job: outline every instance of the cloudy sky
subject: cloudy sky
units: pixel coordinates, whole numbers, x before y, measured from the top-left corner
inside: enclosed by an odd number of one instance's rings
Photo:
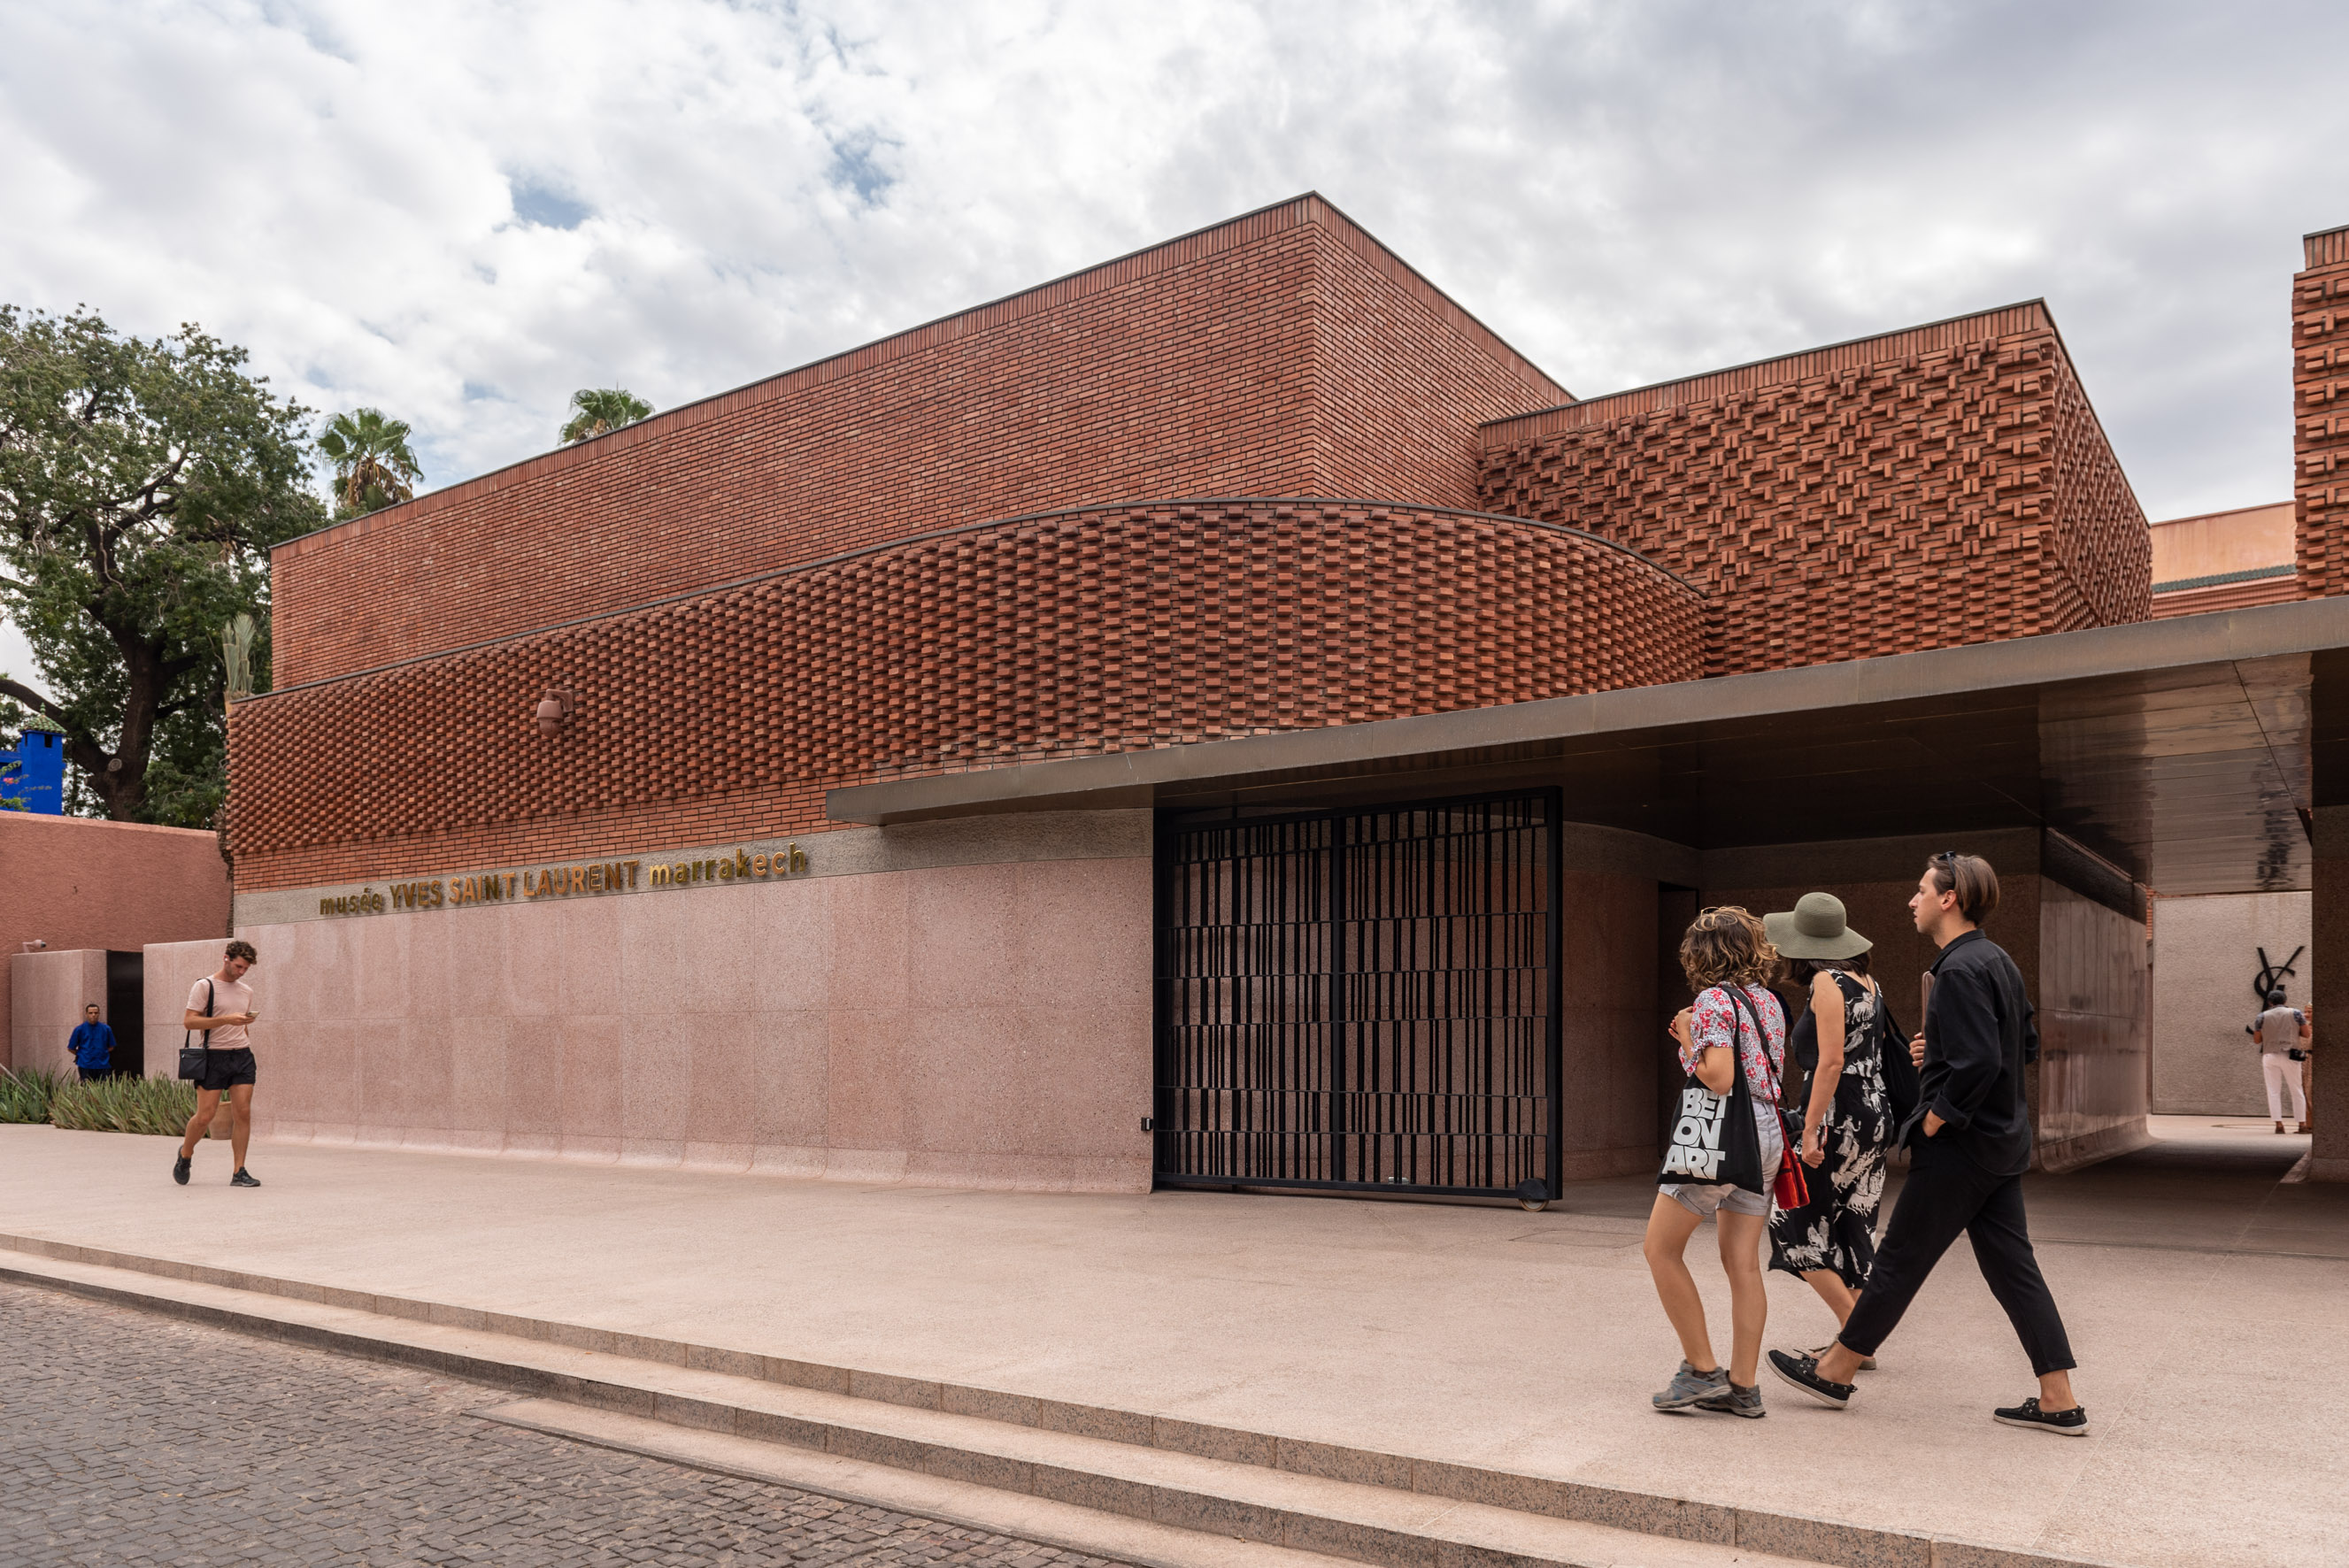
[[[574,388],[620,384],[666,407],[1311,188],[1322,191],[1581,396],[2044,294],[2152,518],[2284,499],[2290,488],[2286,299],[2301,232],[2349,222],[2346,5],[2246,3],[1439,3],[1435,0],[1179,0],[1174,4],[525,3],[78,3],[0,9],[0,301],[59,311],[84,301],[143,335],[191,320],[251,348],[257,368],[320,410],[374,405],[414,424],[429,488],[550,447]],[[12,633],[0,666],[32,674]]]

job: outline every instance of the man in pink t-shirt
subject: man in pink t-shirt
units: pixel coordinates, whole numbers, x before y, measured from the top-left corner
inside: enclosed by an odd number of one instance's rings
[[[246,1170],[251,1101],[257,1073],[247,1028],[254,1020],[254,990],[243,978],[257,959],[257,951],[246,941],[229,942],[222,969],[192,985],[182,1019],[185,1029],[204,1034],[205,1062],[197,1081],[198,1106],[188,1124],[173,1170],[173,1180],[183,1186],[190,1181],[192,1155],[226,1094],[232,1110],[233,1187],[257,1187],[261,1184]]]

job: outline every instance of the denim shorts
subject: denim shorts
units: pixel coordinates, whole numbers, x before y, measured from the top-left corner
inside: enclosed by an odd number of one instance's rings
[[[1700,1219],[1713,1218],[1720,1212],[1768,1219],[1773,1206],[1769,1191],[1785,1151],[1774,1111],[1770,1124],[1760,1126],[1763,1192],[1755,1193],[1728,1183],[1707,1184],[1676,1183],[1659,1185],[1659,1193],[1676,1202]]]

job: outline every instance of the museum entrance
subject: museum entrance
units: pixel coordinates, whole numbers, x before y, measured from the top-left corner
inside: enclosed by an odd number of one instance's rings
[[[1559,1192],[1559,965],[1557,792],[1543,791],[1317,812],[1220,810],[1163,813],[1156,840],[1154,1179],[1159,1185],[1311,1189],[1507,1197],[1536,1207]]]

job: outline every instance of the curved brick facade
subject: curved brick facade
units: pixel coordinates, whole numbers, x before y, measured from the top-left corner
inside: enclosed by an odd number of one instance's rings
[[[1518,519],[1372,502],[1240,500],[1131,504],[1024,518],[908,541],[681,600],[260,698],[236,710],[232,752],[238,882],[244,889],[327,883],[504,861],[820,828],[822,790],[845,781],[1383,718],[1693,678],[1700,673],[1703,604],[1694,588],[1640,556],[1578,531]],[[577,693],[578,715],[552,742],[534,733],[532,707],[554,685]]]
[[[1489,424],[1483,504],[1491,510],[1578,525],[1634,549],[1705,585],[1711,614],[1705,674],[1719,675],[1879,655],[2149,619],[2151,549],[2147,523],[2042,304],[2033,303]]]

